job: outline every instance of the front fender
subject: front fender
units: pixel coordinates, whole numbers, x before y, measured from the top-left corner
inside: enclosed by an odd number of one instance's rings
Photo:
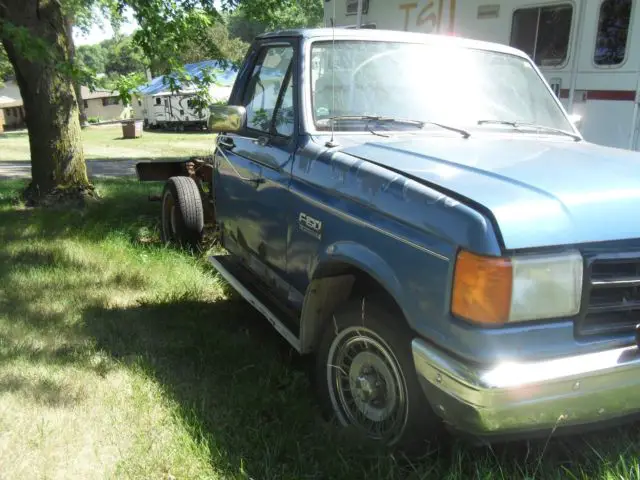
[[[364,246],[355,242],[339,241],[329,245],[316,257],[312,270],[311,281],[324,276],[324,272],[331,268],[334,264],[345,264],[356,268],[366,273],[382,286],[393,298],[402,310],[406,318],[406,313],[403,308],[403,290],[395,272],[383,258],[375,252]]]
[[[354,268],[367,274],[377,282],[395,301],[401,308],[403,315],[408,318],[403,308],[403,292],[396,274],[386,261],[376,253],[363,245],[352,242],[340,241],[329,245],[312,261],[310,282],[304,300],[301,318],[301,353],[308,353],[314,351],[319,341],[324,322],[339,304],[346,300],[349,296],[355,279],[348,267]]]

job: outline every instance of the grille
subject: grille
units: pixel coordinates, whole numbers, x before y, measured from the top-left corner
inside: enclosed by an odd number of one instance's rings
[[[585,314],[578,327],[579,333],[584,335],[597,334],[626,333],[631,332],[640,321],[640,257],[632,259],[597,260],[592,263],[590,269],[590,283],[587,288],[588,304]]]

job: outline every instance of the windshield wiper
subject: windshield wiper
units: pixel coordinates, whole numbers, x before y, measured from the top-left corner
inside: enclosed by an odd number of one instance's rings
[[[466,139],[472,135],[469,132],[463,129],[448,125],[430,121],[427,121],[389,117],[374,115],[341,115],[332,117],[327,120],[367,120],[367,129],[369,123],[373,121],[379,123],[398,123],[410,125],[414,125],[422,129],[427,125],[432,125],[458,133]],[[376,134],[376,132],[370,129],[368,129],[372,133]]]
[[[518,128],[523,127],[535,129],[539,131],[544,131],[556,133],[561,134],[572,137],[576,141],[580,141],[581,137],[578,135],[571,132],[542,125],[526,122],[515,121],[499,120],[487,119],[489,120],[480,120],[476,123],[479,125],[486,124],[494,124],[511,126],[517,129]]]

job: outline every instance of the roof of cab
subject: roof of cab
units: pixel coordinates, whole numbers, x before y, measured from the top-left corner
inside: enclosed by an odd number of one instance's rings
[[[255,38],[259,40],[286,37],[299,37],[317,40],[330,40],[334,37],[337,41],[346,39],[380,41],[439,44],[445,46],[458,46],[464,48],[471,48],[496,51],[526,57],[525,53],[520,50],[502,44],[482,41],[448,35],[430,34],[389,30],[377,29],[369,29],[341,28],[316,28],[283,30],[264,33]]]

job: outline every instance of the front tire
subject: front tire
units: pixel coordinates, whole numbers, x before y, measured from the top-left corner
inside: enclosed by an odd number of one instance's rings
[[[401,315],[391,313],[390,309],[371,300],[361,298],[349,302],[337,311],[327,325],[316,359],[316,378],[320,396],[326,411],[331,413],[343,427],[353,428],[363,438],[383,447],[402,450],[411,455],[425,450],[426,442],[440,432],[441,422],[433,412],[419,384],[411,353],[411,334]]]
[[[204,218],[202,201],[199,190],[194,180],[189,177],[178,176],[169,178],[165,185],[162,197],[162,240],[166,243],[170,243],[193,250],[199,249],[202,241],[204,229]]]

